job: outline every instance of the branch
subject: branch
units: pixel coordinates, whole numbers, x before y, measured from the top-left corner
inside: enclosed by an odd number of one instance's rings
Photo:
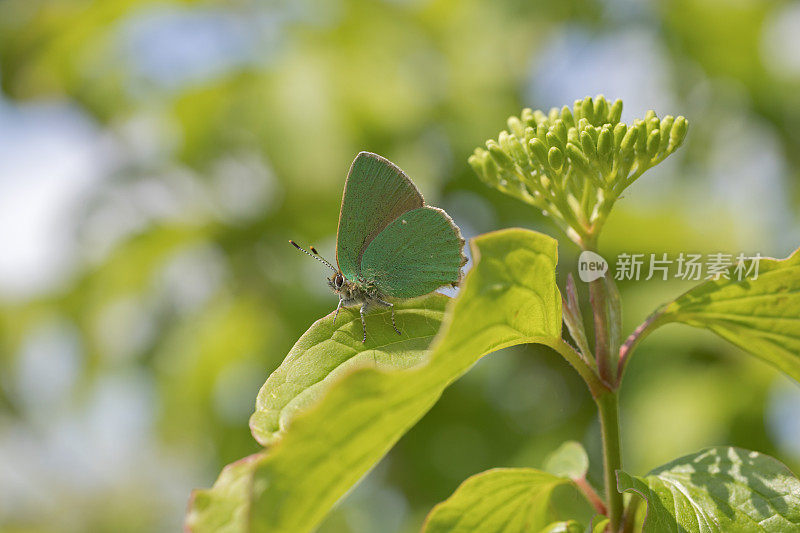
[[[663,307],[653,313],[630,334],[619,350],[619,358],[616,385],[619,387],[627,363],[636,346],[654,329],[663,324]]]

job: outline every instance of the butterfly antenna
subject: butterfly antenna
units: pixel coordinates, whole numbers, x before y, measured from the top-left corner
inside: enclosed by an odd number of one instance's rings
[[[338,272],[338,269],[320,255],[313,246],[310,248],[313,254],[301,247],[293,240],[289,240],[289,243],[293,245],[297,249],[309,256],[319,261],[325,265],[330,268],[335,272]]]
[[[337,271],[339,270],[335,267],[334,267],[332,263],[320,255],[314,246],[310,246],[310,249],[314,255],[335,271],[339,272]]]

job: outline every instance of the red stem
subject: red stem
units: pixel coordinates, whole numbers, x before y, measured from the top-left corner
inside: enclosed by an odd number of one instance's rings
[[[585,496],[589,502],[600,515],[607,515],[607,509],[602,499],[584,477],[572,479],[573,481]]]

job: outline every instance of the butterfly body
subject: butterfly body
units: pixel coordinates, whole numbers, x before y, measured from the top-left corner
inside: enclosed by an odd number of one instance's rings
[[[352,281],[346,279],[341,273],[337,272],[328,279],[328,283],[334,293],[338,295],[344,306],[350,306],[358,303],[363,304],[369,304],[376,300],[381,300],[385,297],[375,285],[368,282],[363,278]]]
[[[447,285],[455,286],[461,281],[461,268],[467,261],[463,253],[464,241],[458,228],[443,210],[425,204],[421,194],[405,173],[383,157],[367,152],[360,152],[352,164],[345,183],[337,235],[336,267],[323,259],[311,248],[317,258],[336,272],[328,280],[329,286],[340,298],[334,317],[334,323],[342,306],[359,305],[363,333],[362,342],[366,342],[365,316],[368,309],[377,306],[391,309],[392,326],[397,333],[402,334],[395,325],[393,304],[388,300],[392,298],[410,298],[427,294]]]
[[[366,342],[366,336],[365,315],[369,309],[378,306],[392,308],[392,325],[395,331],[399,335],[403,334],[397,328],[395,322],[393,304],[384,300],[385,296],[382,294],[377,286],[362,278],[352,281],[347,280],[338,272],[328,279],[328,283],[331,288],[340,298],[334,317],[334,324],[341,308],[356,305],[360,305],[360,311],[363,333],[362,342]]]

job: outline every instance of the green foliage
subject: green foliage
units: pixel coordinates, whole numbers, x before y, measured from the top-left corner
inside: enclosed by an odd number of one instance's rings
[[[573,520],[569,520],[567,521],[562,521],[553,523],[540,530],[540,533],[584,533],[585,529],[581,524]]]
[[[94,183],[50,230],[75,261],[57,285],[36,294],[0,302],[0,455],[16,467],[1,480],[0,529],[42,531],[63,528],[103,532],[174,531],[184,510],[187,485],[216,474],[223,465],[258,449],[245,426],[256,391],[303,331],[335,303],[312,268],[285,246],[288,237],[323,246],[332,240],[341,195],[342,171],[359,149],[374,149],[397,160],[472,233],[516,224],[539,227],[543,219],[527,205],[481,186],[463,161],[509,111],[530,104],[529,95],[543,96],[535,66],[562,59],[576,41],[588,59],[611,42],[627,45],[622,55],[655,60],[645,80],[659,83],[659,95],[692,115],[692,143],[670,169],[663,197],[641,211],[630,193],[603,237],[609,253],[655,243],[673,250],[745,242],[769,249],[786,228],[749,223],[743,236],[723,222],[698,228],[696,201],[720,170],[735,172],[732,150],[744,149],[759,169],[784,173],[779,181],[755,172],[758,182],[796,212],[799,155],[795,147],[800,114],[798,75],[787,55],[785,22],[794,11],[791,2],[740,2],[724,6],[702,0],[657,3],[631,32],[600,1],[468,2],[448,0],[425,2],[162,2],[119,0],[0,1],[0,62],[3,122],[10,130],[12,165],[0,161],[0,180],[26,188],[36,180],[15,170],[18,158],[38,158],[41,137],[18,152],[16,142],[29,136],[27,115],[48,126],[47,143],[74,130],[59,127],[76,119],[114,149],[92,151]],[[482,463],[472,471],[541,457],[557,439],[585,437],[592,456],[599,451],[587,396],[564,391],[564,396],[525,389],[523,371],[546,366],[548,391],[560,391],[570,369],[521,351],[488,363],[454,389],[369,481],[402,502],[403,532],[453,488],[456,474],[437,462],[435,446],[457,424],[474,432]],[[657,385],[681,401],[667,421],[646,412],[664,397],[642,397],[654,384],[647,379],[626,384],[624,415],[642,414],[626,432],[626,461],[660,465],[666,447],[705,447],[723,438],[799,463],[763,422],[776,372],[755,360],[726,357],[722,342],[693,347],[679,331],[651,339],[632,377],[670,375]],[[85,483],[74,484],[70,449],[88,451],[100,428],[137,450],[136,472],[106,466],[118,456],[98,453]],[[34,374],[36,387],[23,380],[33,347],[53,324],[69,333],[54,350],[68,344],[76,364],[67,371],[54,351]],[[323,530],[364,531],[363,513],[382,513],[354,496],[345,498]],[[182,37],[204,20],[213,22],[200,28],[210,49],[209,76],[193,77]],[[242,170],[269,192],[246,209],[220,208],[218,200],[240,189]],[[214,35],[234,26],[233,45],[253,42],[252,62],[230,64]],[[654,285],[622,288],[628,316],[646,315],[641,303],[665,298]],[[643,80],[635,63],[597,63],[623,86]],[[573,148],[551,147],[543,156],[562,170],[585,163]],[[768,354],[798,354],[783,332],[776,338],[763,331],[756,336]],[[581,135],[576,145],[590,162],[617,139],[604,134],[593,148]],[[152,76],[153,60],[169,80],[189,68],[189,83],[163,84]],[[130,43],[155,31],[158,57]],[[102,412],[121,422],[130,433],[96,421]],[[199,261],[184,262],[187,249],[209,252]],[[512,377],[499,400],[499,370]],[[665,444],[664,431],[679,420],[681,429]],[[768,219],[754,197],[753,219]],[[52,201],[70,186],[47,187]],[[130,393],[143,400],[132,418]],[[242,31],[252,20],[261,30],[257,36]],[[566,415],[556,423],[537,423],[561,412]],[[82,158],[78,139],[69,163]],[[370,316],[377,337],[385,323]],[[466,398],[472,403],[457,411],[452,405]],[[50,388],[47,371],[64,387]],[[14,204],[24,211],[30,202],[22,197]],[[566,76],[582,76],[572,62]],[[553,50],[565,30],[571,38]]]
[[[268,380],[259,397],[258,409],[251,422],[253,432],[261,441],[271,443],[263,457],[238,472],[251,479],[241,507],[230,505],[230,486],[240,481],[228,478],[208,491],[198,491],[193,499],[214,512],[191,510],[187,524],[192,531],[207,531],[208,525],[226,520],[218,514],[234,509],[249,509],[250,531],[263,530],[293,532],[311,530],[329,510],[437,400],[443,389],[469,369],[484,354],[520,343],[558,344],[561,328],[561,302],[554,275],[557,258],[556,240],[528,230],[509,229],[478,237],[471,242],[474,265],[467,275],[457,298],[451,304],[433,349],[424,357],[419,351],[421,341],[396,341],[398,348],[378,349],[387,335],[395,335],[387,324],[373,328],[379,336],[371,343],[361,347],[353,313],[338,332],[334,327],[332,314],[319,321],[298,342],[275,379]],[[400,326],[408,337],[431,338],[444,297],[435,295],[423,300],[434,307],[429,324],[412,301],[405,313],[414,317]],[[324,382],[331,370],[355,357],[351,367],[369,363],[374,355],[378,368],[358,368],[335,381],[321,398],[314,385],[319,378]],[[306,411],[295,417],[294,401],[307,405]],[[377,314],[373,320],[386,320]],[[401,369],[416,364],[411,370]]]
[[[708,281],[689,291],[664,308],[654,319],[654,323],[680,322],[710,330],[755,356],[767,361],[800,382],[800,252],[797,251],[785,260],[763,259],[759,261],[757,279],[748,279],[745,275],[740,281],[733,265],[724,278]]]
[[[583,355],[592,353],[588,342],[576,286],[572,275],[568,274],[562,302],[562,311],[564,323],[570,335]],[[590,364],[595,362],[591,359]]]
[[[278,368],[269,377],[259,392],[255,411],[249,421],[253,435],[264,447],[277,442],[295,415],[316,403],[332,384],[357,368],[369,366],[384,370],[397,370],[411,368],[425,361],[430,342],[438,331],[449,298],[439,293],[400,302],[395,305],[397,326],[404,334],[399,338],[391,327],[389,310],[368,313],[367,318],[368,335],[366,344],[361,342],[362,328],[358,308],[342,308],[335,326],[331,315],[317,321],[298,341]]]
[[[428,516],[423,527],[424,533],[439,533],[484,531],[525,532],[584,531],[576,522],[556,522],[566,517],[558,517],[552,503],[553,492],[560,486],[573,484],[569,478],[529,468],[495,469],[475,475],[464,481],[450,498],[434,507]],[[574,497],[579,497],[576,489]]]
[[[556,492],[563,489],[598,513],[588,526],[591,531],[631,529],[637,519],[635,497],[625,504],[621,492],[634,490],[647,501],[649,515],[644,530],[745,531],[755,522],[765,531],[782,530],[800,521],[798,481],[787,468],[766,456],[733,448],[715,448],[675,461],[639,479],[621,470],[617,391],[628,356],[650,330],[671,321],[705,327],[795,376],[800,345],[797,329],[800,253],[783,261],[763,260],[758,279],[738,281],[733,266],[725,277],[704,283],[653,314],[621,347],[621,299],[612,279],[597,280],[589,286],[595,327],[595,355],[589,344],[575,284],[569,275],[564,300],[555,283],[556,241],[527,230],[510,229],[477,237],[471,242],[474,265],[455,300],[436,294],[397,303],[398,325],[404,334],[398,340],[390,326],[388,310],[370,315],[369,343],[360,343],[360,317],[355,309],[345,309],[335,327],[332,313],[312,325],[261,389],[250,424],[253,435],[267,449],[227,468],[210,490],[195,492],[186,524],[190,531],[212,531],[223,523],[233,531],[309,531],[318,525],[331,507],[435,404],[444,389],[487,353],[520,343],[540,343],[554,348],[581,374],[597,404],[602,429],[605,502],[587,481],[588,456],[580,443],[568,441],[548,457],[544,469],[493,469],[467,479],[450,497],[430,511],[423,531],[583,531],[589,512],[560,508]],[[676,150],[686,134],[685,118],[658,120],[653,113],[629,127],[618,124],[622,102],[609,105],[601,96],[546,115],[525,110],[522,119],[509,119],[510,130],[471,157],[472,165],[502,191],[514,177],[516,190],[526,192],[532,203],[553,215],[584,250],[595,248],[597,234],[617,196],[641,174]],[[576,351],[561,338],[562,318],[581,351]]]
[[[468,161],[480,178],[490,186],[542,210],[561,226],[577,244],[590,244],[594,242],[610,210],[623,191],[649,169],[661,162],[681,145],[687,133],[688,123],[683,116],[658,118],[654,111],[649,111],[643,120],[636,120],[630,126],[620,122],[623,101],[608,102],[602,95],[575,101],[573,107],[553,108],[547,113],[524,108],[520,117],[512,116],[507,120],[509,130],[500,132],[497,140],[487,140],[485,149],[478,147]]]
[[[678,532],[682,531],[723,533],[738,531],[787,532],[800,530],[800,482],[783,464],[765,455],[732,447],[717,447],[680,458],[654,470],[644,477],[632,476],[624,472],[618,473],[618,487],[620,491],[634,491],[646,499],[648,512],[644,527],[646,533]]]
[[[591,533],[605,533],[606,529],[609,524],[609,519],[602,516],[597,516],[593,521],[591,527]]]
[[[234,533],[248,530],[250,525],[250,493],[252,489],[253,471],[258,461],[262,458],[262,454],[254,454],[228,465],[223,469],[213,487],[207,491],[196,491],[192,494],[186,519],[187,528],[192,531],[200,531]]]
[[[572,479],[584,478],[588,470],[589,462],[586,452],[581,444],[575,441],[568,441],[564,443],[548,457],[544,465],[544,470],[555,475],[565,477]]]

